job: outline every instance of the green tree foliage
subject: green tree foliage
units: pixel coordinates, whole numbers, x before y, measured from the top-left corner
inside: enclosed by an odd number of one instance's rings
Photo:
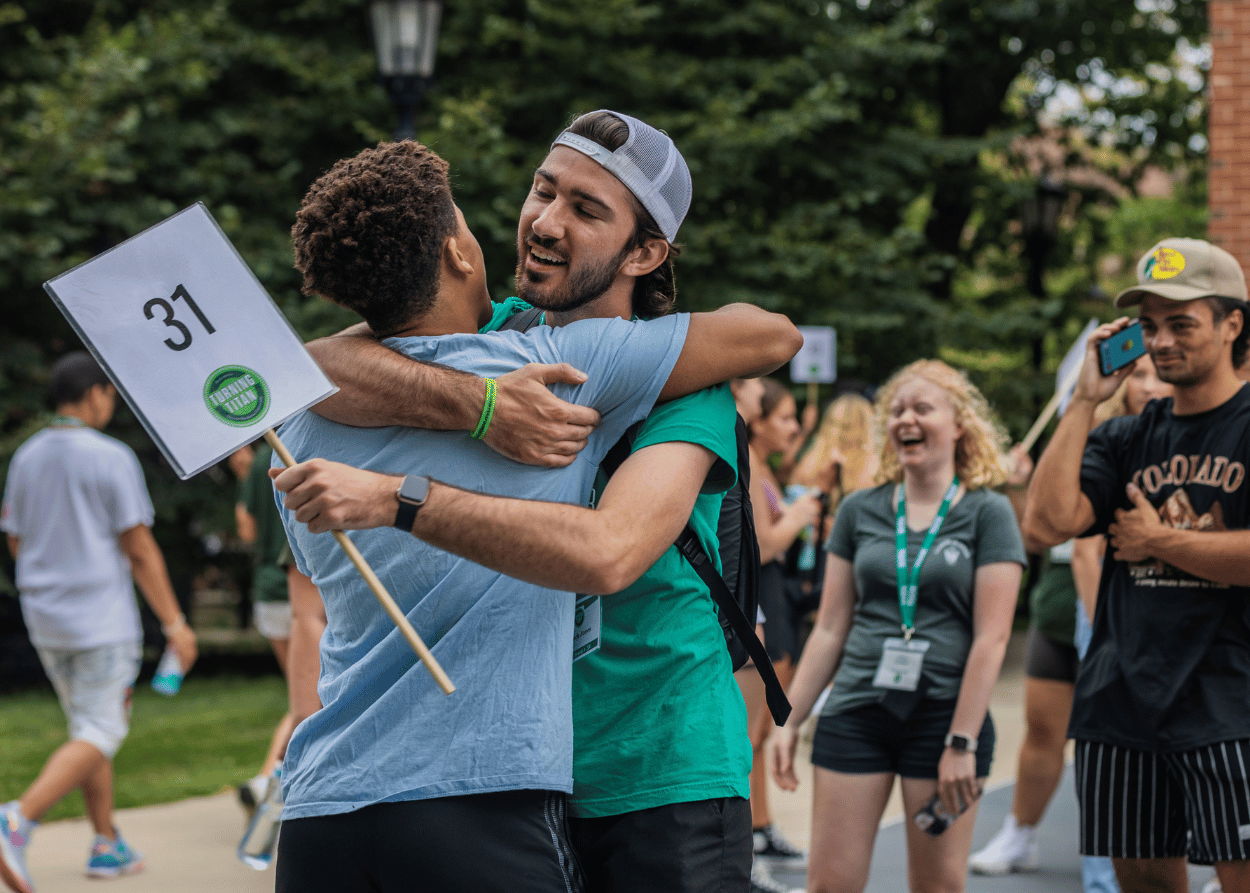
[[[742,299],[786,312],[801,323],[838,327],[841,375],[877,382],[905,360],[938,353],[967,362],[1020,434],[1046,385],[1030,374],[1039,342],[1047,363],[1084,321],[1098,256],[1142,249],[1121,198],[1093,188],[1074,194],[1052,257],[1058,265],[1048,300],[1027,293],[1018,219],[1036,176],[1015,154],[1015,139],[1037,133],[1043,111],[1079,129],[1104,173],[1130,185],[1147,162],[1192,172],[1184,199],[1196,194],[1203,161],[1201,83],[1174,76],[1177,52],[1202,45],[1207,13],[1201,0],[1137,0],[1133,5],[1070,0],[762,0],[733,4],[708,0],[463,0],[445,6],[434,88],[418,113],[417,134],[451,161],[457,197],[485,252],[495,294],[510,292],[519,205],[551,138],[573,114],[603,106],[628,111],[672,133],[689,160],[696,189],[677,268],[681,304],[694,310]],[[43,366],[75,340],[41,289],[42,282],[193,202],[203,201],[301,332],[311,338],[350,320],[320,300],[303,298],[290,262],[289,227],[306,186],[335,160],[388,137],[395,116],[375,77],[364,4],[345,0],[300,0],[279,4],[221,0],[52,0],[29,5],[0,0],[0,277],[10,314],[0,339],[1,428],[11,443],[37,415]],[[133,425],[122,433],[144,453],[163,519],[179,530],[227,524],[220,480],[177,484]]]

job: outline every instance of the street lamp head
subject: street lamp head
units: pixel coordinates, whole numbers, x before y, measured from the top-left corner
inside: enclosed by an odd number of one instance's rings
[[[370,16],[379,74],[382,78],[418,76],[428,78],[433,74],[437,41],[441,17],[442,0],[370,0]]]
[[[400,115],[400,123],[394,139],[414,138],[415,134],[412,123],[415,110],[432,81],[443,0],[370,0],[370,19],[380,81],[387,90]]]

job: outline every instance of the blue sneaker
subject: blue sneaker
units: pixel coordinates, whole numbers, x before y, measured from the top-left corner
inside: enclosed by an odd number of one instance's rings
[[[26,820],[21,814],[16,800],[0,806],[0,877],[9,888],[16,893],[34,893],[34,885],[27,868],[26,857],[26,849],[29,844],[31,832],[37,823]]]
[[[113,878],[141,871],[144,867],[143,856],[127,844],[115,830],[116,839],[112,840],[100,835],[96,835],[87,866],[86,875],[92,878]]]

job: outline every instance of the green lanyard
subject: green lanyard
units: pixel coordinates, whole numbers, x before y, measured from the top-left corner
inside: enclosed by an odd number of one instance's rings
[[[85,423],[81,420],[75,417],[59,415],[54,416],[50,424],[54,427],[86,427]]]
[[[905,500],[905,485],[900,482],[896,519],[896,569],[900,611],[905,640],[910,640],[913,633],[918,591],[918,581],[922,565],[942,525],[960,485],[957,474],[953,479],[923,541],[915,562],[909,573],[907,566],[907,530]]]

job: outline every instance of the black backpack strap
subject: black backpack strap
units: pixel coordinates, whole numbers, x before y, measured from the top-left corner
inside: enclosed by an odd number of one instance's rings
[[[611,478],[632,452],[632,446],[642,425],[642,421],[632,424],[610,449],[601,461],[599,467],[606,478]]]
[[[499,329],[501,331],[511,330],[526,331],[538,324],[543,312],[541,308],[532,307],[526,310],[517,312],[502,323]]]
[[[722,617],[727,620],[753,661],[765,684],[767,704],[778,727],[783,726],[791,713],[791,706],[764,647],[756,634],[754,618],[748,619],[706,553],[693,530],[688,525],[677,538],[676,545],[708,587]]]

